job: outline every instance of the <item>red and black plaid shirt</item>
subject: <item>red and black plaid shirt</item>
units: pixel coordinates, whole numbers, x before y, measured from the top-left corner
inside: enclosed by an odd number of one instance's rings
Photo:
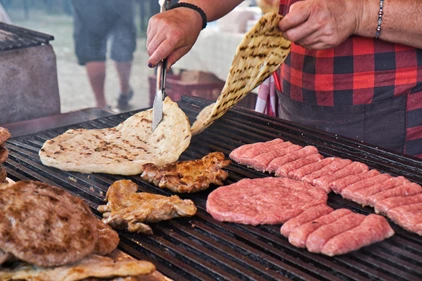
[[[398,44],[394,44],[377,39],[352,36],[334,49],[320,50],[307,50],[300,46],[292,43],[291,52],[281,68],[282,93],[293,100],[301,102],[314,104],[320,106],[330,106],[334,107],[348,105],[369,104],[399,95],[407,95],[406,122],[406,135],[404,153],[422,157],[422,50]],[[289,6],[296,0],[281,0],[280,7],[280,14],[284,15],[288,12]]]

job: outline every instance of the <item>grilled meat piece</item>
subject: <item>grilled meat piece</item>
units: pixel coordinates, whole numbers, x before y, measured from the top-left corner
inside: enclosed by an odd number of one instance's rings
[[[224,154],[220,152],[214,152],[205,156],[201,159],[196,160],[180,161],[159,167],[151,163],[146,164],[143,166],[144,170],[141,176],[141,178],[148,181],[161,188],[167,188],[174,192],[183,193],[192,193],[207,189],[210,184],[223,185],[223,181],[228,177],[228,173],[222,169],[230,164],[231,160],[225,160]]]
[[[7,141],[11,136],[11,135],[7,128],[1,127],[0,128],[0,145],[4,145],[2,144]]]
[[[8,158],[9,154],[9,153],[8,149],[3,146],[0,146],[0,164],[6,162]]]
[[[112,184],[106,194],[107,205],[100,205],[98,209],[103,215],[103,222],[114,228],[125,228],[129,231],[147,234],[152,234],[152,229],[145,223],[152,223],[164,220],[167,220],[178,217],[191,216],[195,215],[197,209],[191,200],[182,200],[177,195],[169,196],[171,197],[143,192],[137,193],[138,186],[133,182],[129,180],[119,180]]]
[[[0,249],[13,255],[19,259],[40,266],[57,266],[77,261],[92,253],[98,239],[98,234],[96,224],[97,219],[83,200],[74,196],[60,188],[34,181],[20,181],[0,190]]]

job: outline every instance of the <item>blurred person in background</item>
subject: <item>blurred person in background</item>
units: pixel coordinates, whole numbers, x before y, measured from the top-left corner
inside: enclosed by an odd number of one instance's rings
[[[285,38],[292,42],[290,54],[280,68],[280,81],[278,94],[279,108],[278,116],[287,120],[359,140],[391,150],[422,158],[422,26],[419,22],[422,1],[360,0],[353,1],[341,0],[280,0],[279,13],[285,17],[277,24]],[[150,56],[148,65],[153,68],[161,59],[168,57],[168,68],[189,51],[192,47],[205,24],[206,20],[210,21],[217,20],[241,4],[242,0],[182,0],[191,7],[178,7],[156,15],[150,19],[147,34],[147,49]]]
[[[131,72],[133,58],[133,54],[136,48],[136,41],[137,31],[134,20],[134,4],[132,0],[72,0],[74,23],[74,31],[75,51],[79,64],[85,66],[90,83],[96,99],[96,106],[100,108],[110,108],[106,101],[105,92],[106,66],[106,61],[108,42],[110,38],[110,58],[115,62],[115,66],[119,77],[120,87],[120,94],[116,105],[120,109],[126,109],[130,100],[133,96],[133,91],[129,83]]]

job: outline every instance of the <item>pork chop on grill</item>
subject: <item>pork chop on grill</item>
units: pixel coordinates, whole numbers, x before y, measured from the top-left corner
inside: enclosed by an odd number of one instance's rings
[[[36,181],[20,181],[0,190],[0,249],[13,255],[19,259],[40,266],[54,266],[67,264],[81,259],[93,252],[98,239],[97,224],[97,219],[83,200],[74,196],[60,188]]]
[[[207,189],[210,184],[223,185],[223,181],[228,177],[228,173],[222,169],[229,165],[231,161],[229,160],[225,160],[224,154],[220,152],[213,152],[198,160],[194,160],[180,161],[162,166],[157,166],[151,163],[145,164],[143,173],[141,175],[142,179],[146,180],[161,188],[168,188],[174,192],[185,193],[191,193],[201,191]]]
[[[0,127],[0,145],[3,145],[11,136],[11,135],[8,129],[3,127]]]
[[[176,195],[170,196],[171,197],[144,192],[137,193],[138,186],[133,182],[129,180],[120,180],[113,183],[108,189],[106,196],[107,205],[99,205],[98,209],[103,215],[103,222],[114,228],[124,228],[131,232],[135,232],[148,234],[152,234],[152,228],[145,223],[153,223],[178,217],[194,216],[197,209],[193,202],[187,199],[183,200]]]

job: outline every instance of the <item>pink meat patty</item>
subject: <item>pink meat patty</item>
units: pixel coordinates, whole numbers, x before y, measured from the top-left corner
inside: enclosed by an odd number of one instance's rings
[[[297,227],[290,232],[289,237],[289,242],[293,245],[300,248],[305,248],[307,239],[310,234],[322,226],[331,223],[344,216],[348,214],[352,213],[352,211],[348,209],[343,208],[335,210],[328,214],[322,216],[316,219]]]
[[[318,218],[333,211],[333,209],[327,205],[325,204],[321,204],[312,207],[304,211],[304,212],[297,216],[289,220],[281,226],[280,232],[283,236],[288,237],[289,237],[290,232],[292,231],[301,225]]]
[[[370,214],[356,227],[335,236],[326,242],[320,253],[330,256],[345,254],[359,249],[365,246],[381,241],[394,235],[394,232],[384,217],[374,214]]]
[[[327,199],[326,193],[322,190],[305,183],[286,178],[282,178],[266,177],[268,178],[248,179],[243,179],[233,184],[220,187],[210,193],[207,200],[206,207],[207,212],[216,220],[221,221],[253,225],[266,224],[278,224],[283,223],[296,216],[312,206],[326,203]]]
[[[268,164],[275,158],[287,155],[295,151],[302,149],[302,147],[298,145],[293,144],[288,146],[284,146],[283,144],[279,144],[281,145],[274,146],[273,150],[270,151],[265,153],[262,153],[254,157],[249,161],[248,161],[247,165],[259,171],[266,171]]]

